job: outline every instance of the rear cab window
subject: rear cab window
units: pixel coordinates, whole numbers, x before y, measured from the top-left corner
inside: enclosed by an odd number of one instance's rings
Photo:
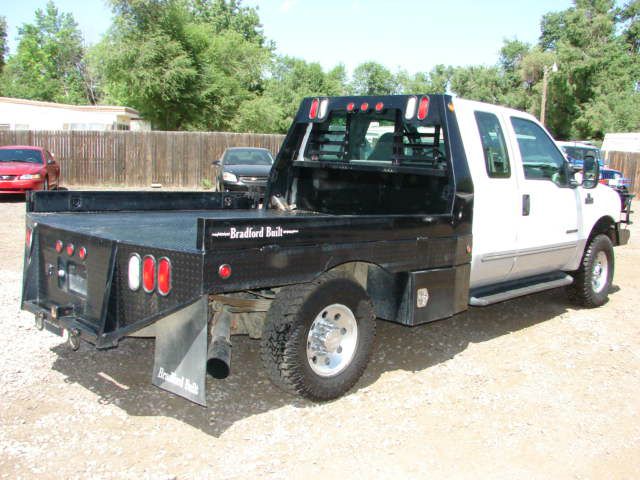
[[[487,175],[491,178],[509,178],[511,174],[510,164],[505,137],[498,118],[495,114],[481,111],[475,111],[475,117],[482,145]]]

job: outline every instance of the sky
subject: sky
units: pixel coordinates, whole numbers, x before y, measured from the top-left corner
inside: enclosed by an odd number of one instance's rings
[[[358,64],[371,60],[379,62],[392,70],[404,69],[411,73],[430,70],[434,65],[441,64],[456,66],[483,64],[492,65],[497,62],[499,50],[504,40],[514,38],[534,44],[538,40],[540,19],[544,13],[566,9],[573,3],[569,0],[449,0],[445,2],[432,0],[244,0],[244,5],[257,6],[266,37],[275,42],[277,53],[319,62],[327,70],[342,62],[350,73]],[[96,43],[111,24],[111,13],[104,0],[55,0],[58,10],[72,13],[80,27],[88,44]],[[46,6],[46,0],[0,0],[0,15],[7,17],[11,52],[15,51],[18,28],[24,23],[33,21],[35,9]]]

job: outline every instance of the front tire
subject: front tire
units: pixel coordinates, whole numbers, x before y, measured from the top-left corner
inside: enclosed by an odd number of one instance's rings
[[[612,282],[614,271],[614,258],[613,245],[609,237],[603,234],[598,234],[591,239],[586,249],[579,269],[574,274],[574,282],[569,287],[569,295],[572,300],[588,308],[601,306],[608,301],[608,295]]]
[[[350,275],[340,272],[329,272],[310,283],[284,287],[278,294],[267,314],[261,341],[261,355],[264,368],[274,384],[286,391],[316,401],[324,401],[338,398],[352,388],[361,376],[370,358],[375,334],[375,316],[373,306],[366,292]]]

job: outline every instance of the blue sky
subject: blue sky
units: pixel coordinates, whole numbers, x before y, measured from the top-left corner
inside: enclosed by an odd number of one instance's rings
[[[545,12],[563,10],[571,5],[571,0],[450,0],[446,2],[430,0],[245,0],[244,5],[258,6],[261,20],[268,38],[275,41],[278,53],[299,57],[309,61],[319,61],[326,70],[342,62],[350,70],[366,60],[375,60],[394,70],[402,68],[411,72],[430,70],[435,64],[463,65],[496,63],[499,49],[504,38],[515,38],[532,43],[538,40],[540,18]],[[71,12],[79,24],[88,44],[96,43],[110,25],[111,13],[104,0],[56,0],[56,4],[61,11]],[[0,14],[8,18],[10,47],[15,49],[18,26],[33,20],[35,9],[45,7],[46,0],[0,0]]]

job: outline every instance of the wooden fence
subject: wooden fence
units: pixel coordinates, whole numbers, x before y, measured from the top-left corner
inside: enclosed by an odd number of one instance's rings
[[[284,138],[283,135],[225,133],[213,132],[166,132],[162,131],[142,132],[119,131],[107,132],[73,131],[0,131],[0,145],[28,145],[41,146],[49,150],[60,164],[61,168],[62,183],[68,185],[113,185],[146,187],[156,182],[167,187],[200,187],[204,179],[212,180],[211,161],[220,158],[226,148],[240,146],[268,148],[275,156]]]
[[[622,172],[624,176],[630,179],[632,183],[631,188],[631,192],[637,195],[640,194],[640,153],[620,152],[611,151],[606,153],[605,157],[608,161],[609,167]]]

